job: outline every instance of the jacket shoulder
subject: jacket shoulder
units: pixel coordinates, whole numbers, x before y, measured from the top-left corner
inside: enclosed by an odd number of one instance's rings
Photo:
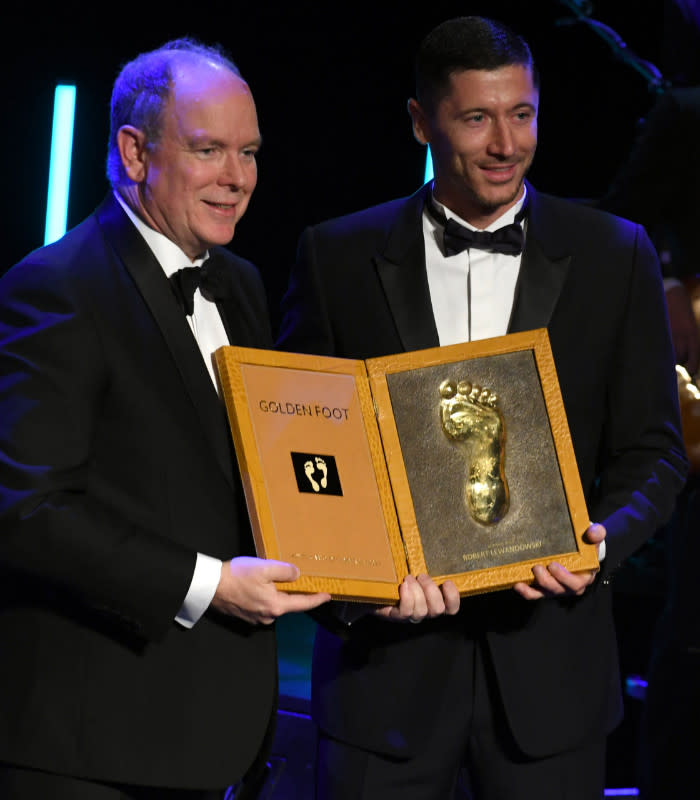
[[[532,208],[530,219],[536,230],[547,230],[548,237],[556,238],[560,237],[562,241],[571,243],[573,238],[585,241],[619,241],[629,243],[639,237],[642,226],[629,220],[598,208],[584,200],[569,199],[538,192]]]
[[[398,198],[342,216],[330,219],[309,227],[317,235],[339,237],[357,235],[358,232],[375,233],[379,234],[389,229],[400,216],[414,208],[422,208],[422,200],[418,200],[415,194],[408,197]]]

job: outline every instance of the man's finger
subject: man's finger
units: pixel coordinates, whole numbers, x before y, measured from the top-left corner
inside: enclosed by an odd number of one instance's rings
[[[585,541],[591,544],[598,544],[606,538],[606,530],[604,526],[598,523],[592,523],[585,532],[583,537]]]
[[[263,561],[266,578],[276,582],[292,582],[298,579],[300,575],[300,570],[296,565],[285,562],[273,560],[265,560]]]
[[[414,621],[421,621],[427,614],[427,604],[423,589],[417,579],[411,575],[407,575],[400,588],[400,598],[401,596],[400,608],[401,616],[408,618]]]
[[[445,613],[448,615],[454,615],[459,611],[461,600],[459,592],[453,581],[447,580],[440,586],[445,604]]]
[[[313,609],[331,600],[331,595],[328,593],[300,594],[289,594],[285,593],[283,604],[283,613],[302,612]]]
[[[544,593],[540,590],[523,582],[519,582],[514,585],[514,590],[526,600],[536,600],[544,598]]]
[[[417,580],[423,591],[426,603],[426,614],[431,617],[439,616],[445,613],[445,605],[443,595],[439,588],[429,576],[425,575],[419,575]]]

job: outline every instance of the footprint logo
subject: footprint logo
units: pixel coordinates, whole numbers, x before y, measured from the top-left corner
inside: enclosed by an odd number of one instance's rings
[[[319,484],[313,477],[315,470],[314,461],[309,460],[304,463],[304,471],[307,478],[314,492],[319,492],[320,488]]]
[[[444,380],[439,387],[440,401],[440,415],[443,430],[449,439],[462,448],[468,465],[468,475],[465,490],[467,504],[471,517],[483,524],[493,524],[502,519],[509,508],[509,492],[505,474],[505,424],[498,405],[498,398],[489,389],[474,385],[465,380],[460,381]]]
[[[321,496],[328,495],[342,496],[343,494],[338,468],[335,457],[331,454],[324,454],[304,452],[290,452],[292,467],[298,491],[302,493]]]
[[[320,485],[322,488],[326,488],[328,484],[328,470],[325,461],[320,456],[316,456],[315,461],[316,469],[320,472],[322,476],[320,480]]]

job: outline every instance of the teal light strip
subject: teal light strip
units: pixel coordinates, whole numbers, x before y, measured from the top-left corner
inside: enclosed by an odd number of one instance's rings
[[[60,238],[66,232],[71,162],[76,94],[76,87],[71,85],[57,85],[55,92],[48,188],[45,234],[44,244],[48,244]]]
[[[434,176],[432,158],[430,148],[428,145],[426,153],[426,161],[424,179],[424,184],[432,180]]]

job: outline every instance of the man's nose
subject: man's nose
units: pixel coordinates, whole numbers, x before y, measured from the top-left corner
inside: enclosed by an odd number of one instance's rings
[[[232,153],[226,156],[219,179],[219,183],[237,188],[243,188],[247,185],[249,176],[238,154]]]
[[[506,120],[497,120],[494,126],[491,139],[489,145],[489,152],[496,155],[507,156],[511,156],[515,152],[514,139],[513,133],[510,126]]]

